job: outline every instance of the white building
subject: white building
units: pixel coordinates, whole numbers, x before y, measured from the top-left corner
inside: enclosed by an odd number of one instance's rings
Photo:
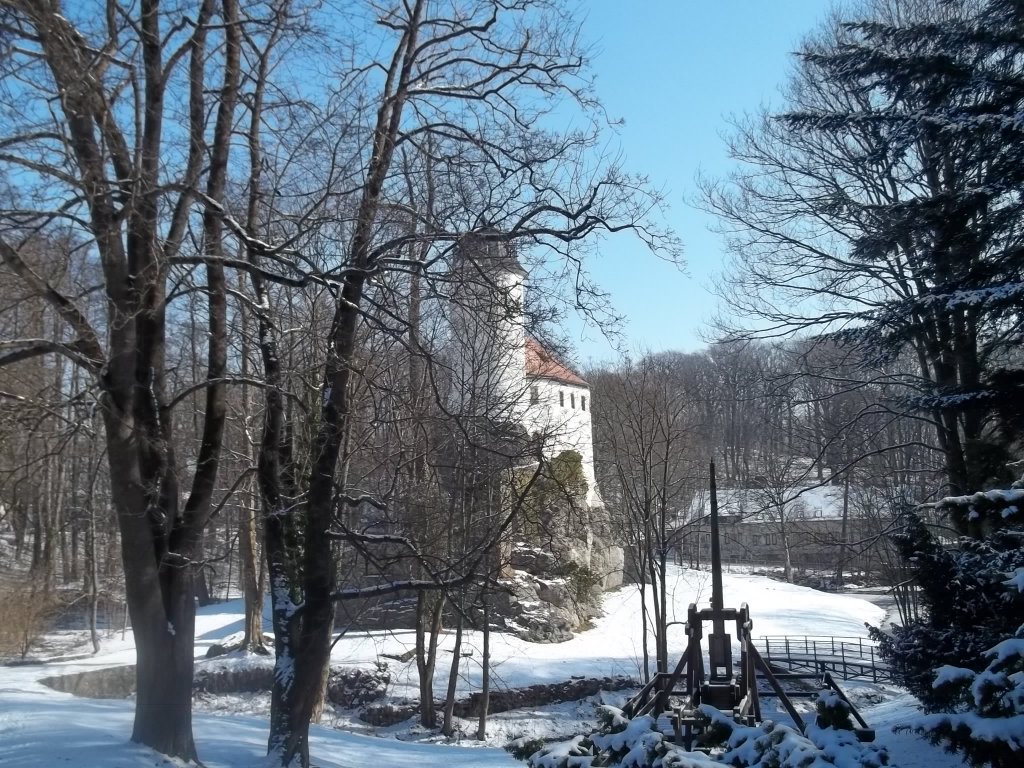
[[[536,340],[527,335],[525,342],[524,376],[528,389],[521,405],[520,422],[529,433],[548,435],[547,454],[553,457],[565,451],[574,451],[580,454],[585,478],[588,486],[587,504],[593,507],[602,503],[596,484],[591,413],[592,400],[588,383],[558,360]]]
[[[570,450],[580,454],[588,490],[586,502],[591,506],[602,504],[595,477],[591,411],[592,402],[589,385],[526,332],[523,311],[526,272],[506,244],[497,239],[475,238],[461,247],[457,268],[459,273],[454,305],[453,331],[461,364],[456,366],[463,406],[494,419],[520,423],[529,434],[545,438],[545,454],[551,458]]]

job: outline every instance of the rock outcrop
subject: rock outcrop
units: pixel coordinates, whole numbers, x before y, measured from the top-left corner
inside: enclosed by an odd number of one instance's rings
[[[600,612],[600,593],[621,583],[621,570],[617,570],[617,577],[594,567],[603,568],[616,562],[613,548],[594,548],[592,537],[583,540],[552,542],[549,548],[533,546],[526,542],[516,542],[511,549],[508,567],[501,582],[503,590],[498,597],[496,613],[502,618],[505,629],[531,642],[562,642],[572,638],[574,632],[584,627]]]

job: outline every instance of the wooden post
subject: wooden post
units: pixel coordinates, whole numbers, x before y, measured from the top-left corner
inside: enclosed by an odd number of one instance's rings
[[[721,683],[732,679],[732,669],[731,638],[725,631],[721,552],[718,513],[717,490],[714,461],[710,465],[711,538],[712,580],[711,611],[712,631],[708,639],[711,682]]]
[[[719,537],[717,492],[714,461],[710,465],[711,533],[712,584],[711,609],[719,612],[723,610],[724,604]],[[724,624],[720,616],[715,616],[713,632],[720,634],[724,633]]]
[[[755,663],[765,677],[773,688],[780,701],[794,722],[801,733],[805,733],[806,726],[802,718],[796,710],[779,681],[760,656],[756,651],[753,654]]]

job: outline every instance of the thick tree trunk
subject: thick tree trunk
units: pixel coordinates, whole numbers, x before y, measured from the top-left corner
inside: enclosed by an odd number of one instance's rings
[[[308,729],[310,721],[301,722],[301,711],[300,692],[296,684],[294,642],[290,636],[292,623],[275,608],[275,635],[276,639],[275,668],[275,681],[272,690],[270,729],[268,740],[268,755],[279,760],[282,765],[291,765],[293,757],[298,757],[302,766],[309,765]],[[272,587],[272,599],[276,605],[280,592]]]
[[[175,564],[154,550],[153,532],[149,524],[151,510],[140,477],[134,430],[127,426],[128,419],[108,407],[105,413],[112,499],[119,518],[127,607],[136,648],[136,703],[132,739],[167,755],[189,760],[197,760],[191,725],[195,611],[192,552],[185,541],[176,551]],[[177,510],[167,510],[168,517]]]
[[[318,723],[320,722],[327,703],[327,689],[330,673],[330,664],[328,656],[328,661],[324,665],[319,683],[317,687],[317,694],[310,717],[312,723]],[[332,620],[329,632],[333,637],[333,630],[334,624]]]
[[[321,634],[332,624],[313,611],[307,614],[306,605],[298,605],[292,600],[296,587],[290,580],[290,553],[287,544],[293,534],[286,529],[286,515],[278,508],[265,517],[266,544],[271,582],[271,596],[275,634],[275,676],[272,691],[270,731],[268,742],[268,754],[281,765],[290,766],[297,759],[302,766],[309,766],[309,729],[329,655],[330,638],[321,638]]]
[[[294,617],[290,622],[290,640],[277,655],[275,669],[275,683],[272,695],[272,708],[268,754],[279,757],[281,765],[291,765],[296,758],[302,766],[309,766],[309,728],[322,684],[323,669],[327,666],[327,653],[318,653],[315,641],[317,627],[305,627],[306,622]],[[293,648],[301,649],[300,653],[294,653]]]
[[[191,725],[192,701],[192,683],[194,667],[194,632],[195,616],[193,572],[188,566],[180,568],[166,568],[161,580],[169,610],[161,628],[161,615],[148,616],[153,607],[144,599],[142,605],[135,605],[136,600],[129,601],[137,652],[137,682],[136,711],[132,740],[146,745],[164,754],[176,756],[188,760],[198,760]],[[147,617],[141,621],[136,618],[141,614]]]

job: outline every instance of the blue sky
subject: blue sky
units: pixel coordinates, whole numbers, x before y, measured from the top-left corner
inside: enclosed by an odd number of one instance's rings
[[[624,119],[617,137],[630,170],[647,174],[654,185],[664,189],[671,206],[667,219],[683,239],[687,264],[686,274],[650,255],[640,244],[624,236],[606,239],[599,257],[590,262],[592,277],[611,296],[617,311],[628,319],[623,329],[626,346],[633,350],[693,350],[702,347],[701,330],[714,311],[716,300],[709,291],[709,282],[722,262],[723,247],[717,235],[709,231],[710,217],[685,203],[693,196],[697,172],[723,177],[731,168],[722,138],[728,116],[756,110],[760,105],[778,101],[779,87],[785,82],[798,41],[822,21],[831,3],[823,0],[590,0],[583,33],[595,46],[594,66],[598,93],[611,117]],[[598,331],[575,322],[568,324],[580,363],[600,362],[616,355]]]

